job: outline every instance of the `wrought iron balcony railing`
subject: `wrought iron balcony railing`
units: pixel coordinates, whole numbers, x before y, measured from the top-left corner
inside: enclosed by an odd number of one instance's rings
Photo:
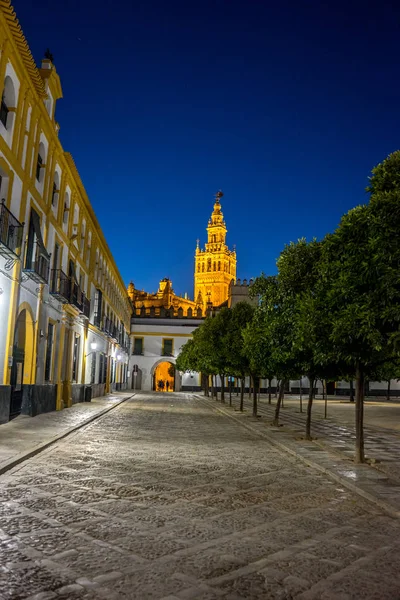
[[[79,284],[78,285],[75,281],[71,281],[71,287],[70,304],[77,308],[85,317],[89,318],[90,314],[90,302],[82,290]]]
[[[99,328],[101,327],[102,316],[101,313],[95,311],[93,319],[94,321],[94,325]]]
[[[82,311],[83,315],[89,319],[90,315],[90,302],[88,298],[82,293],[83,299],[83,309]]]
[[[102,328],[105,333],[111,335],[112,333],[112,323],[109,317],[104,317],[103,322],[103,326]]]
[[[21,253],[24,224],[18,221],[5,205],[5,202],[3,198],[0,205],[0,255],[7,256],[13,258],[19,258]]]
[[[71,291],[71,285],[70,278],[60,269],[52,269],[51,272],[50,283],[51,281],[50,290],[50,294],[56,298],[61,302],[65,304],[70,303]]]
[[[50,259],[42,253],[40,247],[37,245],[35,254],[32,261],[26,263],[24,269],[23,267],[23,272],[31,278],[34,282],[41,284],[47,284],[49,279],[50,265]]]

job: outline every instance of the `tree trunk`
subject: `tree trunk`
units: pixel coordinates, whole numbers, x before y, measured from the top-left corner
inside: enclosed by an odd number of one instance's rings
[[[241,380],[240,406],[240,411],[243,412],[244,399],[245,385],[245,377],[242,377]]]
[[[391,380],[388,380],[387,391],[387,398],[386,396],[387,401],[390,401],[390,394],[391,384]]]
[[[309,394],[307,408],[306,432],[306,438],[307,440],[311,440],[311,419],[312,407],[314,392],[314,379],[309,376]]]
[[[278,396],[279,388],[279,381],[277,378],[276,389],[275,394],[275,398],[279,397]]]
[[[220,374],[221,386],[221,403],[225,403],[225,398],[224,394],[225,390],[225,385],[224,374]]]
[[[280,386],[280,388],[278,383],[278,385],[277,390],[278,388],[279,387],[279,393],[277,403],[276,405],[274,419],[272,423],[275,427],[279,425],[279,416],[280,408],[284,391],[284,380],[282,380]]]
[[[232,381],[230,376],[229,381],[229,405],[231,408],[232,404]]]
[[[271,404],[271,379],[268,379],[268,404]]]
[[[252,380],[252,376],[249,376],[249,399],[251,399],[251,395],[252,385],[252,383],[254,387],[254,381]]]
[[[324,417],[326,420],[327,416],[327,391],[326,382],[327,381],[323,380],[323,388],[325,401],[324,406]]]
[[[214,396],[217,401],[218,399],[217,382],[217,376],[215,375],[213,376],[214,386]]]
[[[365,390],[364,387],[365,379],[363,370],[360,364],[358,362],[356,370],[356,438],[355,461],[357,463],[361,463],[365,462],[364,445],[363,419],[364,403],[364,394]]]
[[[303,411],[302,400],[302,378],[300,378],[300,413],[304,412]]]
[[[259,379],[258,378],[254,376],[252,379],[253,379],[253,417],[257,417],[257,384],[259,383]]]
[[[236,378],[236,396],[240,395],[239,394],[239,378]]]
[[[350,383],[350,402],[354,402],[354,391],[353,380],[351,380]]]

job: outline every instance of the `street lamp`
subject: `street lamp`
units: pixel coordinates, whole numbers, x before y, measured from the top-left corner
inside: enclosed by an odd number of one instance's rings
[[[90,355],[95,353],[97,349],[97,343],[96,341],[92,341],[90,344],[91,352],[85,355],[86,357]]]

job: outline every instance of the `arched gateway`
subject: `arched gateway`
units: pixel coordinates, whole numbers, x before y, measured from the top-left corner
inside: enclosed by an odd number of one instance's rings
[[[180,391],[180,379],[179,372],[176,370],[174,362],[171,360],[161,359],[154,364],[151,371],[152,377],[152,387],[153,391],[167,392]]]

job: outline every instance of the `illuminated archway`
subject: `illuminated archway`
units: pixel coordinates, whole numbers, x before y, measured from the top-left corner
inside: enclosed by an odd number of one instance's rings
[[[175,366],[172,362],[168,361],[162,361],[157,364],[153,372],[153,391],[171,392],[175,391],[175,387],[176,371]]]

